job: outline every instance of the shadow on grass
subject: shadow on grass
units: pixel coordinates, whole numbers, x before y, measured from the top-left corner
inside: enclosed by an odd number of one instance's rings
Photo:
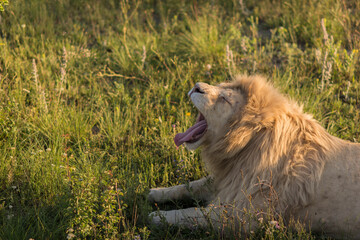
[[[54,199],[54,202],[51,204],[36,206],[36,204],[32,204],[31,206],[27,205],[19,204],[19,206],[7,206],[7,208],[0,211],[0,239],[44,239],[66,239],[67,230],[69,226],[70,216],[68,211],[69,205],[69,196],[63,195]]]

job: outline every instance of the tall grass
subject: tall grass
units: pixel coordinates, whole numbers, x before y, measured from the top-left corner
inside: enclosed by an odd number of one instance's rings
[[[147,214],[157,208],[146,202],[147,189],[157,186],[169,186],[200,178],[207,174],[197,153],[186,152],[183,147],[175,148],[172,138],[176,132],[183,131],[193,123],[196,114],[185,94],[198,80],[214,84],[228,80],[237,73],[264,74],[287,95],[305,104],[306,111],[310,112],[334,135],[353,141],[359,141],[359,35],[358,31],[360,6],[356,1],[268,1],[165,1],[146,0],[140,1],[109,1],[34,0],[29,1],[11,1],[0,16],[0,239],[119,239],[190,239],[210,239],[227,237],[215,229],[180,229],[173,226],[156,227],[149,225]],[[277,228],[264,222],[259,230],[244,237],[255,239],[262,238],[269,239],[283,238],[314,239],[313,235],[306,231],[306,226],[296,223]],[[236,238],[241,237],[236,233],[229,233]],[[175,203],[174,207],[180,207],[182,203]]]

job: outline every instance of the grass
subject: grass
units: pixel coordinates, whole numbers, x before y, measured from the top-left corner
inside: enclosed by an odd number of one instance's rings
[[[145,0],[141,1],[111,0],[101,1],[33,0],[29,1],[10,1],[0,14],[0,239],[210,239],[225,238],[304,239],[327,238],[321,234],[313,235],[305,230],[306,226],[296,223],[277,228],[265,222],[256,232],[241,236],[237,232],[224,233],[214,229],[180,229],[173,226],[159,228],[149,225],[147,215],[156,208],[145,200],[150,187],[170,186],[199,178],[207,174],[197,152],[191,154],[182,147],[177,149],[172,140],[176,132],[183,131],[193,123],[196,112],[188,101],[186,93],[198,80],[214,84],[231,79],[236,73],[265,74],[284,93],[304,104],[305,110],[314,115],[331,134],[355,142],[360,140],[359,122],[360,118],[359,71],[360,4],[355,0],[259,1],[165,1]]]

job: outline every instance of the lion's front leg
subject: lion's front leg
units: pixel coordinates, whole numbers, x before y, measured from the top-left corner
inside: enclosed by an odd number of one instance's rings
[[[165,188],[155,188],[150,190],[148,197],[149,201],[153,202],[162,203],[168,201],[187,199],[196,198],[194,199],[209,201],[211,197],[213,190],[211,184],[211,180],[208,176],[204,178],[191,182],[188,184],[184,184],[176,186]]]
[[[217,226],[221,221],[221,217],[224,211],[222,207],[217,207],[210,206],[203,208],[190,208],[177,210],[165,211],[157,211],[153,212],[149,215],[153,224],[159,225],[164,222],[169,224],[188,227],[197,227],[199,226],[204,227],[210,225]]]

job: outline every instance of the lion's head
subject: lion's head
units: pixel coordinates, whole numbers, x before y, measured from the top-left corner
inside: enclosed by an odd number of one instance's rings
[[[195,125],[189,128],[186,132],[177,134],[174,139],[177,146],[178,146],[184,143],[189,150],[193,150],[204,144],[215,141],[226,133],[225,127],[229,122],[232,116],[245,104],[246,98],[243,92],[238,88],[234,87],[230,84],[222,84],[215,86],[199,82],[189,91],[188,95],[196,108],[198,109],[199,113]]]
[[[174,140],[177,146],[184,143],[189,150],[193,150],[201,146],[223,143],[226,138],[231,138],[231,144],[227,144],[227,147],[237,146],[237,150],[242,146],[250,139],[252,134],[257,132],[268,124],[272,124],[275,112],[279,115],[279,108],[282,111],[289,109],[289,105],[279,93],[261,76],[239,76],[232,82],[226,83],[222,83],[216,86],[209,85],[205,83],[198,83],[189,91],[188,95],[199,112],[195,125],[189,128],[186,132],[177,134]],[[239,134],[239,130],[243,130],[242,126],[246,125],[246,129],[251,131],[250,135]],[[237,141],[233,138],[236,136]]]

